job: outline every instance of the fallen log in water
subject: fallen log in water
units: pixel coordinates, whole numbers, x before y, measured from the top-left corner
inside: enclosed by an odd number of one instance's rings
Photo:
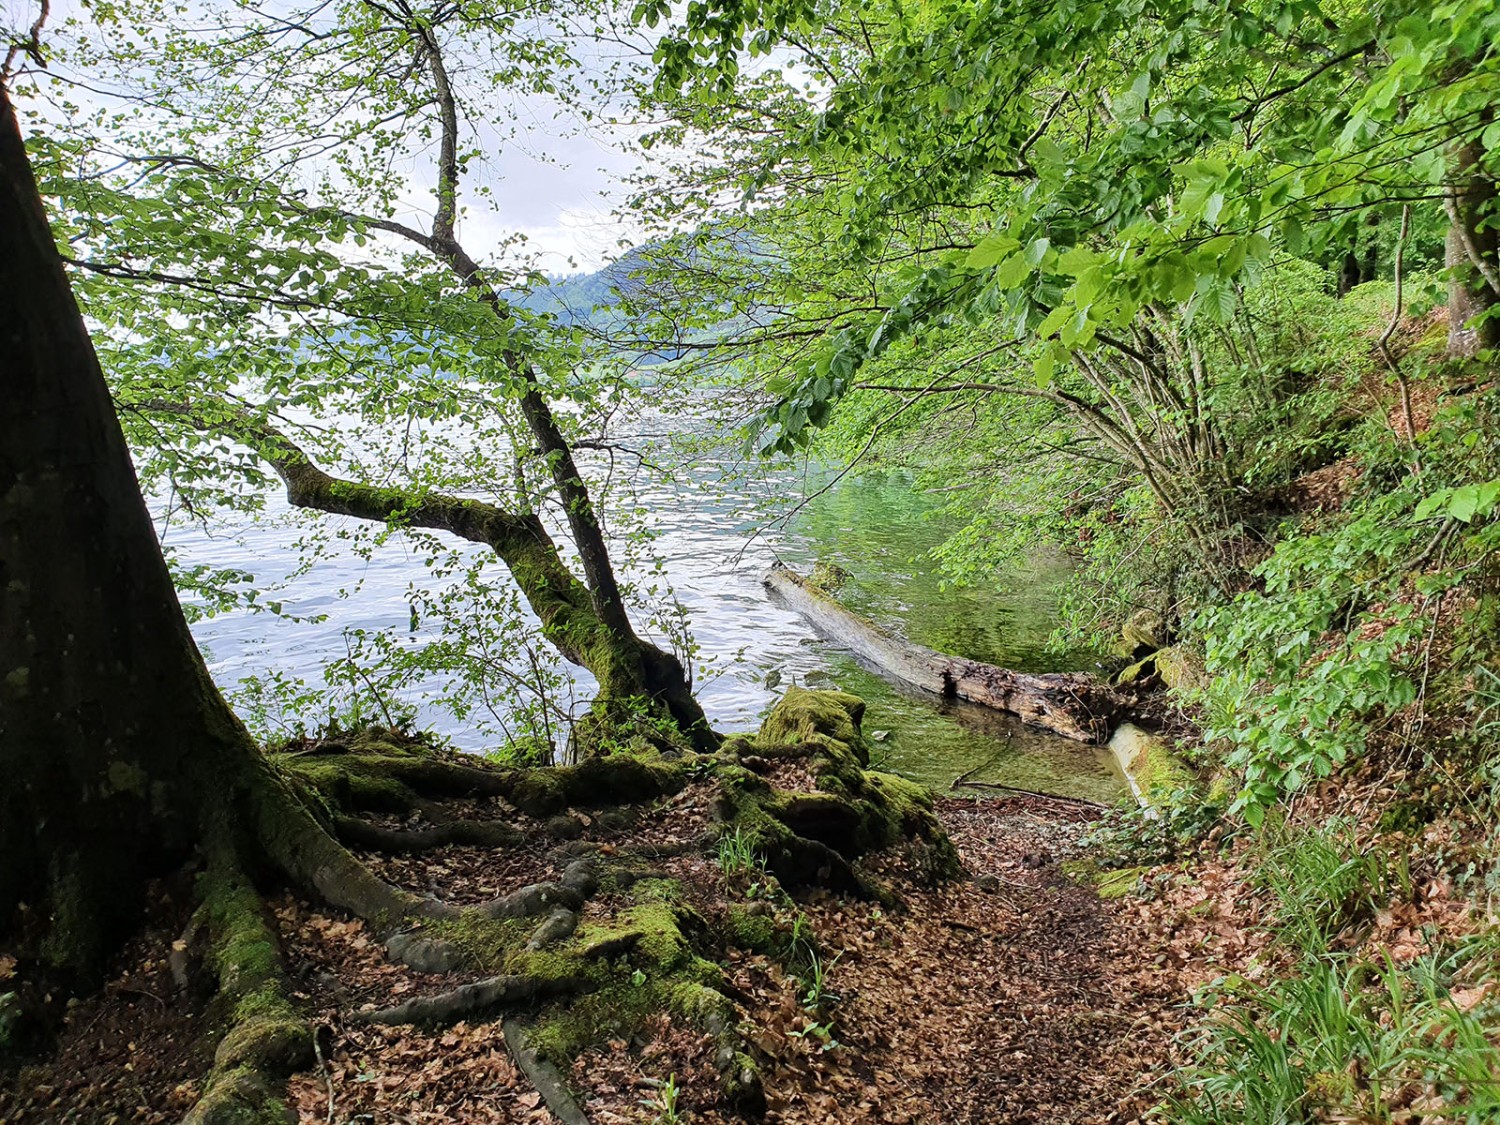
[[[838,603],[833,596],[778,562],[763,576],[763,584],[783,602],[809,620],[818,631],[890,677],[949,699],[960,699],[1016,715],[1023,720],[1080,742],[1103,743],[1129,705],[1129,699],[1094,677],[1080,673],[1025,674],[940,652],[896,638]]]

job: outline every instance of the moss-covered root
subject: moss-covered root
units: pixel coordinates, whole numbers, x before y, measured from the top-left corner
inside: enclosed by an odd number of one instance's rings
[[[608,921],[582,925],[566,945],[541,953],[520,950],[509,955],[508,966],[539,975],[583,977],[588,991],[566,1004],[544,1008],[529,1033],[530,1046],[542,1057],[564,1068],[579,1052],[609,1037],[631,1037],[643,1028],[653,1013],[666,1011],[707,1031],[715,1040],[726,1102],[738,1111],[752,1116],[764,1113],[765,1103],[759,1068],[745,1047],[739,1011],[725,993],[722,969],[709,958],[720,952],[716,937],[676,880],[648,876],[626,880],[635,903]]]
[[[789,888],[816,883],[871,896],[879,891],[855,871],[853,861],[866,854],[897,846],[908,848],[924,876],[935,882],[957,877],[962,870],[959,858],[934,814],[930,796],[921,787],[901,778],[866,770],[867,754],[860,728],[864,705],[858,697],[838,692],[791,688],[765,720],[757,740],[725,746],[733,761],[719,772],[723,783],[722,821],[748,836],[770,870]],[[778,757],[803,759],[816,787],[811,793],[775,790],[756,771]]]
[[[549,817],[573,806],[610,806],[643,802],[680,790],[687,781],[684,770],[652,753],[637,757],[627,753],[585,760],[574,766],[525,768],[498,767],[477,759],[469,762],[450,761],[417,747],[393,745],[377,741],[328,752],[305,752],[278,755],[273,759],[307,797],[323,806],[331,823],[350,830],[348,816],[362,812],[410,812],[429,807],[428,800],[458,797],[501,797],[532,817]],[[402,841],[388,838],[374,846],[398,847]],[[406,839],[420,848],[426,841]]]
[[[282,1125],[295,1120],[277,1091],[286,1076],[313,1063],[313,1034],[289,1002],[278,943],[265,917],[262,900],[234,864],[222,861],[211,864],[200,885],[202,903],[195,922],[197,932],[206,936],[206,961],[217,977],[220,988],[214,1002],[214,1017],[223,1031],[202,1096],[184,1120],[184,1125]]]

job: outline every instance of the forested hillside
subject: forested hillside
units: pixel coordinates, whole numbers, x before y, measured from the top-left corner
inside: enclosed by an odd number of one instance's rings
[[[1500,1120],[1500,558],[1500,3],[935,0],[929,3],[310,3],[123,1],[9,13],[0,110],[0,816],[0,1123],[393,1122],[1485,1122]],[[762,631],[767,596],[811,623],[780,667],[743,671],[674,588],[663,539],[698,521],[779,551],[812,503],[877,469],[936,512],[938,546],[913,559],[834,508],[836,558],[711,604]],[[597,273],[547,281],[504,199],[516,152],[563,152],[581,136],[619,156],[618,221],[640,244]],[[191,627],[232,614],[310,625],[348,619],[325,683],[206,665]],[[914,572],[944,596],[1015,611],[1030,580],[1052,626],[1049,667],[1008,668],[944,601],[904,602]],[[936,794],[912,780],[929,727],[881,722],[850,685],[892,679],[906,703],[977,733]],[[401,560],[408,628],[359,617],[364,582],[327,578],[330,559]],[[252,546],[193,555],[188,546],[287,526],[294,578],[326,585],[311,611],[287,603]],[[736,673],[781,696],[753,732],[717,729],[704,680]],[[484,755],[461,753],[426,725],[433,708],[498,736]],[[1082,755],[1107,779],[1082,793],[1044,782]],[[856,654],[810,673],[807,651]],[[739,556],[697,571],[733,580]]]

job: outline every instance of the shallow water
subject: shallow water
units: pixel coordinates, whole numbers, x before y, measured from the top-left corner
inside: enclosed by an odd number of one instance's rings
[[[799,616],[772,602],[760,584],[760,576],[775,558],[806,569],[815,558],[837,563],[854,575],[841,595],[853,607],[923,645],[1029,672],[1079,666],[1044,649],[1053,623],[1056,584],[1066,572],[1061,562],[1039,557],[1028,571],[1009,575],[996,589],[945,590],[925,553],[945,536],[936,498],[916,493],[906,477],[893,473],[846,477],[812,499],[779,532],[759,534],[758,505],[827,484],[827,474],[808,480],[786,477],[731,495],[716,487],[728,464],[704,457],[674,483],[656,486],[641,496],[657,536],[655,546],[704,652],[721,656],[718,673],[698,687],[699,697],[717,729],[751,730],[789,683],[842,688],[867,699],[866,731],[890,732],[874,745],[878,764],[943,790],[959,777],[1105,800],[1119,796],[1122,783],[1098,751],[1028,728],[1007,716],[894,687],[818,636]],[[294,622],[263,613],[234,612],[195,624],[194,631],[218,681],[231,688],[246,674],[278,670],[320,685],[323,662],[345,656],[345,628],[408,630],[408,587],[428,579],[422,558],[395,540],[366,557],[350,547],[337,548],[277,594],[292,614],[328,616],[323,623]],[[291,574],[305,523],[295,514],[290,520],[238,527],[174,529],[169,539],[186,559],[253,570],[265,580]],[[467,750],[486,748],[466,725],[427,707],[422,720]],[[586,674],[580,678],[579,697],[588,698]]]

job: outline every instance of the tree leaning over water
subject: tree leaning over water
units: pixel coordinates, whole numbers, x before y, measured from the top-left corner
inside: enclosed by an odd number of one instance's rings
[[[560,15],[550,9],[361,3],[292,13],[252,4],[212,6],[193,28],[149,0],[98,14],[112,34],[97,40],[78,22],[58,31],[57,70],[106,94],[38,126],[43,192],[60,200],[59,228],[126,427],[152,495],[168,496],[173,512],[200,515],[222,504],[254,512],[268,483],[280,482],[294,507],[364,520],[409,538],[429,560],[453,556],[450,535],[494,549],[554,650],[599,681],[594,717],[575,732],[585,754],[596,722],[635,712],[708,750],[714,742],[681,657],[639,636],[609,542],[608,511],[573,446],[630,388],[598,371],[568,326],[526,311],[522,291],[539,280],[521,263],[504,264],[507,240],[472,253],[459,230],[490,189],[475,179],[491,148],[504,148],[534,98],[574,99],[579,86],[568,19],[600,17],[604,9]],[[524,624],[515,614],[491,628],[511,645]],[[210,596],[234,599],[233,583],[206,577]],[[429,217],[411,217],[414,197],[428,200]],[[571,564],[548,528],[565,530]]]

